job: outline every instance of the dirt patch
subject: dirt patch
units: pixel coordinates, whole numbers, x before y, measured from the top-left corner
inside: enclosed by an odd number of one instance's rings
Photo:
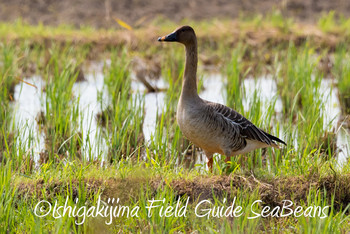
[[[306,200],[310,188],[317,186],[317,183],[308,182],[307,180],[301,177],[295,177],[283,179],[279,179],[269,182],[264,182],[257,179],[253,176],[244,176],[236,175],[234,176],[220,176],[196,178],[197,179],[191,181],[183,179],[173,181],[168,185],[163,183],[156,186],[157,190],[167,186],[171,188],[175,192],[177,196],[189,196],[191,202],[196,201],[218,198],[222,198],[226,196],[232,198],[238,195],[239,192],[246,191],[250,193],[258,190],[262,200],[265,205],[268,205],[273,207],[281,205],[281,201],[284,199],[294,199],[297,201]]]
[[[24,183],[20,183],[17,185],[18,197],[23,198],[30,198],[34,196],[38,198],[38,200],[45,198],[49,201],[54,200],[57,195],[63,195],[69,192],[73,200],[79,196],[79,190],[83,185],[86,192],[88,198],[89,197],[97,193],[103,184],[101,180],[88,179],[81,181],[75,179],[71,181],[60,181],[56,180],[49,182],[51,183],[46,183],[42,180],[31,181]],[[45,191],[45,195],[43,195],[43,191]]]
[[[70,181],[58,180],[53,180],[46,184],[42,179],[24,182],[20,182],[17,186],[17,196],[21,198],[30,198],[34,196],[39,200],[45,198],[49,201],[55,200],[56,195],[66,196],[67,192],[73,200],[79,196],[79,192],[85,191],[86,197],[91,197],[100,193],[103,200],[111,197],[118,198],[123,202],[129,202],[133,199],[138,199],[142,186],[148,182],[144,179],[130,177],[126,179],[114,179],[116,178],[102,179],[93,178],[78,180],[77,178]],[[45,196],[43,193],[45,190]]]
[[[314,177],[308,179],[304,176],[282,178],[269,181],[261,181],[257,179],[252,175],[248,177],[235,175],[236,176],[225,176],[205,177],[197,178],[193,180],[188,180],[182,179],[173,181],[169,184],[165,183],[159,183],[159,181],[153,181],[156,190],[162,189],[166,186],[170,187],[178,196],[189,196],[191,201],[198,201],[206,199],[221,198],[227,196],[232,198],[238,195],[238,192],[247,191],[251,193],[257,190],[264,205],[272,207],[282,206],[282,200],[292,200],[298,204],[307,204],[308,197],[311,189],[314,189],[326,195],[329,204],[334,194],[334,209],[339,210],[346,207],[350,201],[350,175],[337,175],[335,174],[321,178]]]
[[[31,1],[13,0],[14,1],[0,0],[0,21],[13,21],[20,18],[32,24],[36,24],[40,22],[51,25],[70,24],[78,26],[83,25],[91,25],[97,27],[118,27],[113,18],[117,17],[133,25],[142,25],[160,15],[174,21],[180,21],[185,18],[195,19],[197,20],[213,18],[237,18],[241,12],[248,14],[263,13],[269,12],[273,9],[280,9],[283,14],[287,16],[292,16],[302,20],[313,21],[324,12],[334,10],[346,16],[350,16],[350,1],[344,0],[336,0],[332,1],[324,0],[287,0],[283,1],[275,0],[267,0],[263,1],[253,0],[246,1],[236,0],[198,0],[190,1],[182,0],[160,1],[156,0],[140,1],[118,0],[119,1],[106,0],[102,1],[96,0],[78,0],[72,1],[68,0],[56,1],[52,0],[46,1],[35,0]]]
[[[124,204],[133,200],[137,200],[141,197],[140,192],[144,193],[150,187],[150,195],[154,196],[159,192],[167,188],[172,190],[176,198],[190,196],[190,202],[197,202],[206,199],[220,198],[227,197],[231,198],[243,191],[250,193],[257,191],[264,204],[272,207],[281,206],[284,199],[292,200],[299,205],[303,203],[307,204],[309,194],[311,189],[326,195],[329,204],[331,202],[331,198],[334,194],[334,209],[339,210],[343,209],[350,203],[350,174],[342,175],[333,175],[319,178],[315,176],[308,178],[304,176],[289,177],[270,180],[259,180],[252,175],[250,176],[233,175],[227,176],[203,176],[192,179],[194,180],[178,179],[169,182],[160,178],[155,178],[151,179],[135,177],[130,177],[122,179],[118,178],[100,179],[90,179],[67,181],[52,181],[46,184],[41,180],[30,182],[22,182],[17,185],[18,197],[30,197],[35,196],[39,199],[43,198],[42,191],[46,191],[45,197],[49,199],[54,199],[58,194],[65,195],[70,190],[72,198],[78,197],[78,192],[81,191],[82,185],[88,197],[98,193],[99,191],[103,199],[107,198],[118,197]]]
[[[326,33],[322,31],[315,25],[303,24],[297,24],[287,32],[280,28],[271,25],[253,29],[249,27],[244,27],[244,23],[240,21],[228,22],[224,28],[218,28],[215,24],[206,29],[200,27],[196,28],[199,48],[199,59],[204,66],[219,65],[226,57],[216,56],[220,46],[228,49],[233,48],[240,44],[245,45],[244,56],[241,58],[245,61],[258,61],[268,65],[271,65],[275,59],[274,53],[287,49],[292,42],[296,47],[302,47],[307,43],[320,52],[324,50],[328,52],[320,62],[318,69],[325,74],[331,74],[333,64],[329,54],[334,52],[336,47],[341,44],[348,45],[349,37],[347,34],[337,33]],[[154,48],[161,48],[165,46],[161,44],[157,41],[157,37],[169,32],[157,27],[149,25],[145,27],[131,31],[125,30],[117,30],[106,33],[106,31],[95,31],[87,37],[78,33],[56,34],[44,35],[36,34],[29,38],[22,38],[20,35],[12,34],[7,35],[0,39],[10,41],[15,44],[21,44],[24,40],[30,49],[39,47],[45,49],[50,48],[54,45],[59,48],[63,49],[67,47],[88,48],[88,52],[86,56],[86,60],[98,60],[102,58],[108,57],[108,54],[112,49],[125,47],[129,50],[137,53],[133,60],[133,67],[136,73],[154,80],[159,77],[161,69],[161,62],[167,54],[155,53]],[[42,67],[38,68],[31,68],[34,72],[39,69],[44,69],[48,63],[50,57],[46,56]],[[251,70],[255,70],[256,64],[246,64]],[[23,64],[24,67],[31,66],[31,63]],[[20,73],[25,74],[29,67]],[[83,75],[77,70],[79,76]],[[230,52],[225,55],[230,57]]]

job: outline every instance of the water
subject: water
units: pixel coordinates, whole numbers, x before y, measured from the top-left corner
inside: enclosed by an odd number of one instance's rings
[[[323,113],[324,117],[324,130],[330,131],[334,130],[336,134],[337,138],[337,151],[338,155],[337,160],[340,167],[348,160],[350,153],[350,133],[343,127],[343,123],[339,122],[341,115],[341,109],[339,100],[337,94],[338,90],[331,79],[323,79],[321,82],[320,92],[322,95],[322,101],[324,105]]]
[[[86,71],[85,75],[86,81],[75,83],[73,89],[75,96],[79,97],[79,104],[81,120],[79,123],[83,138],[83,154],[85,158],[94,159],[98,157],[105,158],[108,148],[105,139],[102,135],[101,130],[96,121],[95,116],[102,111],[100,103],[98,101],[98,93],[101,93],[102,100],[108,100],[108,96],[104,88],[102,68],[103,63],[96,63],[89,67]],[[24,134],[20,134],[21,142],[26,145],[30,139],[35,162],[37,162],[39,157],[39,153],[44,151],[44,135],[38,131],[38,125],[35,118],[40,111],[45,111],[41,101],[45,99],[45,93],[41,91],[45,84],[41,77],[37,76],[24,80],[36,86],[36,87],[20,82],[15,88],[15,119],[16,127]],[[339,164],[343,164],[347,160],[350,153],[350,149],[349,145],[350,139],[348,131],[338,124],[341,113],[340,106],[337,94],[337,90],[333,85],[331,80],[323,79],[321,85],[322,100],[324,105],[323,113],[324,117],[324,129],[328,131],[335,130],[337,135],[338,157]],[[261,101],[262,109],[267,109],[270,104],[275,100],[275,112],[279,115],[282,111],[282,102],[278,95],[276,83],[271,75],[255,79],[244,79],[243,84],[246,96],[243,99],[244,110],[247,111],[254,98],[255,91]],[[144,106],[145,110],[143,132],[146,143],[150,141],[156,129],[156,121],[157,117],[163,110],[165,106],[164,100],[166,92],[147,93],[144,85],[135,78],[134,74],[132,74],[132,88],[134,97],[141,94],[144,98]],[[220,74],[205,74],[203,77],[203,90],[199,95],[204,99],[214,102],[225,104],[225,92],[223,78]],[[152,86],[162,89],[167,89],[167,84],[161,79],[149,81]],[[196,163],[204,163],[198,156]]]
[[[331,79],[324,79],[321,81],[320,90],[322,101],[323,105],[324,103],[324,108],[322,109],[324,117],[323,121],[324,129],[325,130],[331,131],[332,129],[336,127],[340,119],[341,113],[341,109],[337,94],[338,91],[335,85],[334,86]]]
[[[348,130],[342,127],[340,127],[337,131],[337,139],[338,155],[338,159],[337,157],[339,167],[341,167],[348,161],[350,154],[350,134]]]
[[[80,128],[82,133],[83,139],[84,144],[83,145],[82,152],[85,158],[95,159],[100,158],[105,159],[108,151],[107,144],[104,137],[102,137],[102,133],[99,128],[96,119],[97,114],[101,112],[101,106],[98,102],[98,93],[102,93],[102,100],[108,100],[107,91],[104,90],[104,78],[102,72],[97,72],[99,73],[87,74],[85,76],[86,81],[75,83],[73,86],[73,93],[79,97],[79,110],[81,118],[81,124]],[[98,67],[95,69],[99,69]]]
[[[225,92],[226,92],[223,86],[224,82],[221,75],[219,74],[211,73],[203,76],[203,85],[204,89],[199,95],[201,98],[206,100],[223,104],[225,104]]]
[[[19,134],[20,142],[24,145],[31,145],[33,153],[34,159],[37,165],[39,158],[39,153],[45,151],[45,138],[44,133],[40,133],[36,118],[41,111],[45,113],[45,105],[41,105],[42,101],[45,100],[45,94],[42,90],[46,82],[39,76],[34,76],[24,80],[31,85],[21,82],[15,86],[14,100],[15,98],[15,124],[21,133]],[[100,157],[104,158],[108,148],[104,139],[101,135],[100,129],[97,125],[96,117],[97,113],[101,112],[100,105],[97,100],[97,93],[101,91],[103,100],[107,100],[106,92],[103,92],[103,77],[102,73],[98,73],[94,74],[89,74],[85,75],[86,81],[75,83],[73,87],[73,92],[79,99],[79,111],[82,118],[78,123],[82,133],[84,145],[83,143],[82,153],[86,158],[95,159],[100,156]]]
[[[277,113],[281,113],[282,111],[282,102],[281,98],[279,98],[277,91],[277,85],[273,77],[268,75],[268,76],[261,77],[257,79],[249,78],[243,80],[243,84],[246,96],[243,99],[243,104],[244,110],[246,113],[249,109],[250,105],[250,103],[252,103],[254,99],[254,93],[256,92],[261,102],[262,108],[263,110],[267,110],[272,101],[277,97],[277,99],[275,105],[275,112]]]
[[[15,86],[14,97],[15,101],[14,105],[15,109],[14,111],[15,115],[14,119],[16,128],[21,134],[18,134],[19,140],[23,146],[28,145],[32,145],[30,150],[32,153],[34,162],[37,164],[39,157],[39,153],[44,150],[44,135],[39,132],[37,121],[35,119],[36,117],[42,109],[41,104],[41,100],[45,99],[45,94],[42,90],[45,84],[45,83],[40,76],[34,76],[26,80],[24,80],[32,85],[21,82]]]
[[[136,78],[135,74],[132,73],[131,76],[132,80],[131,87],[134,92],[133,95],[134,97],[138,94],[144,95],[144,105],[145,111],[143,127],[143,133],[145,142],[150,142],[151,138],[155,131],[157,115],[158,115],[162,112],[165,105],[164,101],[165,97],[165,92],[160,92],[146,93],[147,90],[143,84]],[[147,81],[154,87],[160,89],[166,89],[167,85],[163,79],[158,79],[154,80]]]

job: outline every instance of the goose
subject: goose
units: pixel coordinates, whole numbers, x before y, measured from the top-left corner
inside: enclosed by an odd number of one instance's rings
[[[212,171],[213,161],[213,154],[218,153],[226,156],[226,162],[233,156],[247,153],[256,149],[269,147],[280,148],[277,143],[287,144],[284,141],[264,131],[256,126],[239,113],[229,107],[219,103],[210,102],[199,97],[197,90],[196,76],[198,59],[196,34],[192,27],[188,26],[182,26],[166,36],[159,37],[157,41],[164,42],[178,42],[184,45],[186,53],[185,69],[182,84],[182,89],[178,103],[176,117],[178,125],[184,136],[197,146],[202,148],[208,160],[207,165],[210,171]]]

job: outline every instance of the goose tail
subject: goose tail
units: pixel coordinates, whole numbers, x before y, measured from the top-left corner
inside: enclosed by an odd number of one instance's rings
[[[270,134],[265,132],[266,131],[263,131],[266,136],[268,136],[273,142],[272,141],[272,146],[279,149],[281,147],[279,146],[274,142],[278,142],[281,143],[285,145],[287,145],[285,142],[278,138]]]

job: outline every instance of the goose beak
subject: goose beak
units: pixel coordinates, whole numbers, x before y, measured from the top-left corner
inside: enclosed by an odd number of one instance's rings
[[[175,32],[172,33],[166,36],[160,37],[159,36],[158,41],[171,41],[169,42],[173,41],[177,41],[177,37]]]

